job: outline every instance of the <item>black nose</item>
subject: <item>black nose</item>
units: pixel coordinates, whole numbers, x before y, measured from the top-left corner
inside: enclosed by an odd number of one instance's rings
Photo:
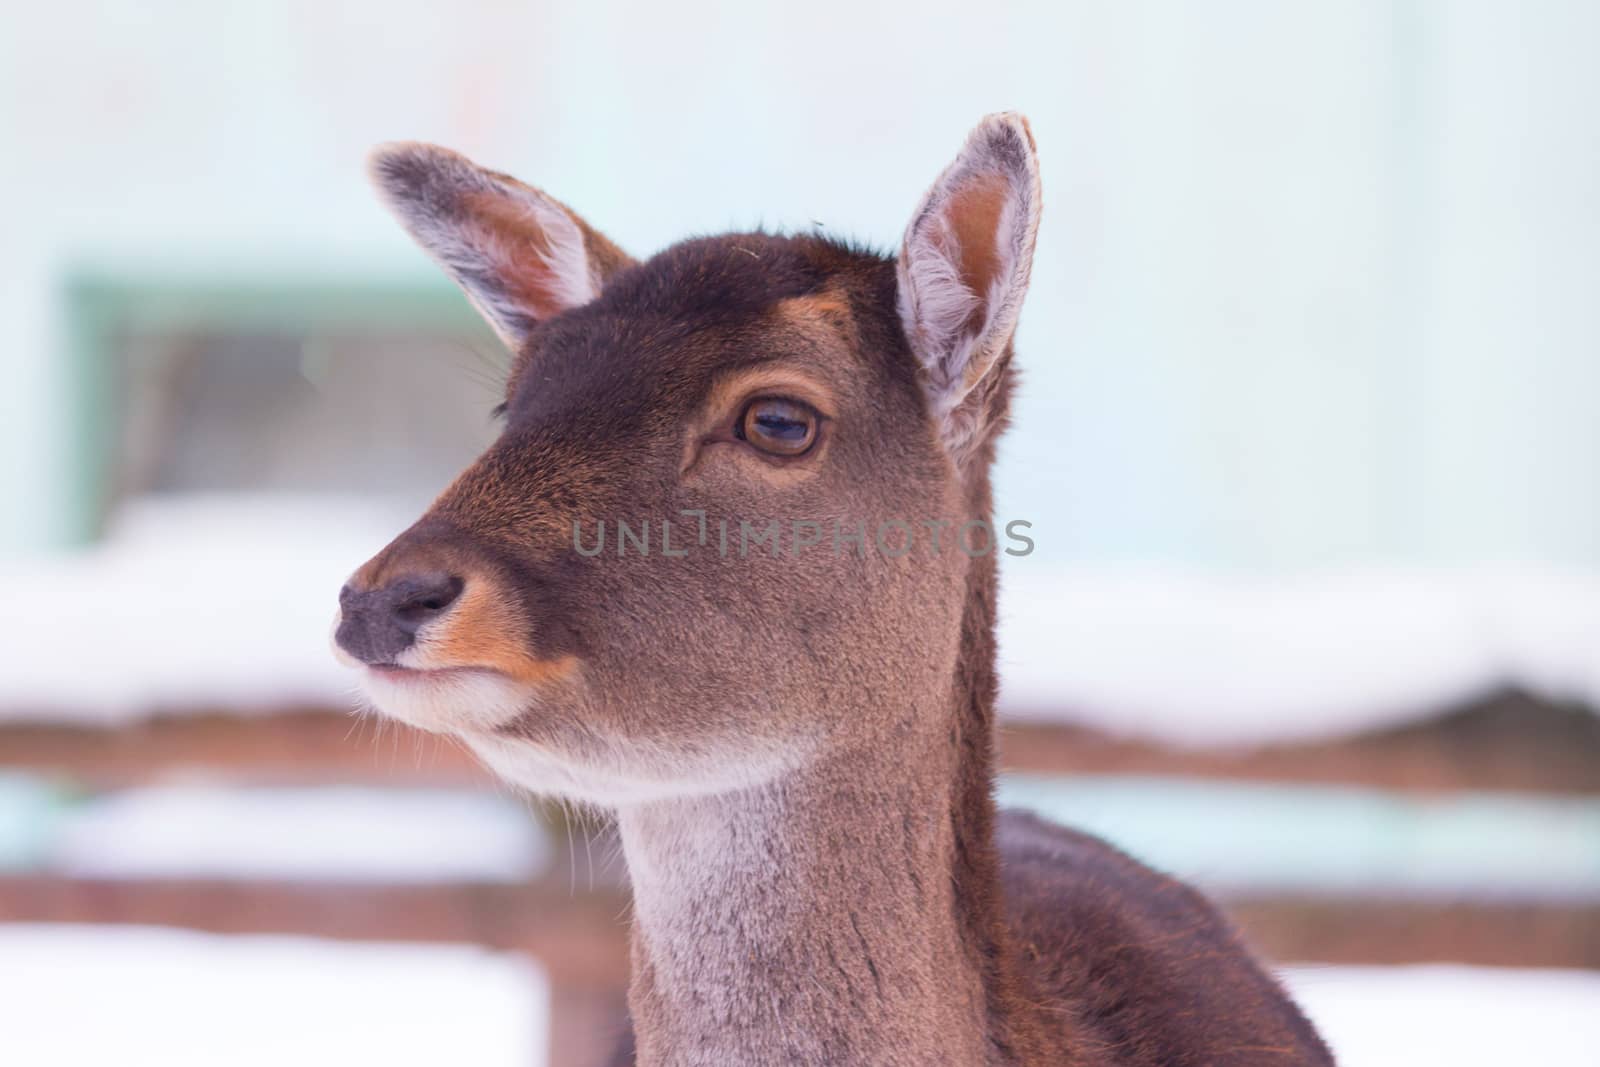
[[[425,624],[446,612],[462,591],[465,583],[461,578],[442,574],[403,575],[376,589],[363,589],[347,585],[340,591],[341,620],[336,632],[336,641],[346,652],[368,664],[390,664],[413,643],[416,634]]]

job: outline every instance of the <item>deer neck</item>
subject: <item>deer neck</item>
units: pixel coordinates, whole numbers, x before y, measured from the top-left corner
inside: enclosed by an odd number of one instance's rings
[[[925,727],[893,742],[825,758],[763,785],[731,794],[654,801],[620,809],[618,823],[634,889],[633,978],[630,999],[642,1067],[748,1064],[978,1065],[1005,1061],[1009,964],[1000,922],[992,832],[993,567],[979,561],[969,585],[960,651],[940,715],[907,715]]]

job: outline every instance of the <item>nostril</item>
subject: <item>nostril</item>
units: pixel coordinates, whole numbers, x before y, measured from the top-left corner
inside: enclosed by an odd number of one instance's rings
[[[408,648],[425,625],[447,612],[464,591],[465,579],[447,574],[423,572],[405,575],[376,588],[362,589],[359,581],[346,586],[340,593],[340,620],[335,635],[336,642],[348,654],[368,664],[392,664]]]
[[[411,632],[448,609],[460,595],[465,583],[460,577],[440,575],[434,576],[404,578],[392,584],[390,588],[392,610],[396,619]]]

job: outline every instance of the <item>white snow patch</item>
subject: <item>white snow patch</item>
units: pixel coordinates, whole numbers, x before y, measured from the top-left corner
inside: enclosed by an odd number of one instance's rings
[[[0,1063],[43,1065],[160,1064],[164,1067],[280,1067],[284,1064],[425,1067],[456,1063],[484,1067],[525,1067],[547,1063],[548,990],[544,974],[527,960],[463,946],[358,944],[280,937],[222,937],[159,928],[21,924],[0,926],[0,999],[6,1022],[0,1029]]]
[[[1600,575],[1528,568],[1417,571],[1364,569],[1280,578],[1220,577],[1152,568],[1104,569],[1033,569],[1020,560],[1007,573],[1001,599],[1002,708],[1015,719],[1066,719],[1121,734],[1198,747],[1324,739],[1404,723],[1503,686],[1517,686],[1556,701],[1579,701],[1600,709]]]
[[[0,1030],[0,1062],[62,1065],[159,1062],[165,1067],[266,1067],[381,1063],[388,1067],[430,1067],[441,1062],[513,1067],[547,1063],[548,987],[542,972],[523,959],[467,947],[339,943],[305,938],[220,936],[157,928],[62,925],[0,925],[0,999],[7,1023]],[[1544,1067],[1590,1067],[1594,1063],[1593,1022],[1600,1010],[1600,973],[1452,966],[1392,967],[1296,966],[1282,970],[1286,984],[1333,1048],[1341,1067],[1413,1067],[1420,1064],[1485,1067],[1534,1062]]]
[[[1436,965],[1408,967],[1292,967],[1282,971],[1286,984],[1332,1048],[1341,1067],[1415,1067],[1438,1064],[1453,1067],[1502,1067],[1509,1064],[1537,1064],[1541,1067],[1593,1067],[1596,1061],[1596,1020],[1600,1018],[1600,972],[1502,969]]]
[[[187,785],[122,791],[96,800],[67,816],[44,862],[52,870],[78,876],[249,879],[364,882],[526,882],[542,872],[551,858],[548,838],[530,813],[512,799],[462,791],[361,789],[352,787],[235,789]]]
[[[339,588],[350,574],[412,521],[379,503],[342,497],[265,494],[198,494],[141,498],[128,507],[103,544],[77,555],[7,562],[0,574],[9,609],[0,616],[0,718],[63,720],[112,725],[162,713],[200,710],[251,713],[295,705],[354,706],[354,679],[330,656],[329,639]]]
[[[1231,745],[1327,738],[1408,721],[1505,684],[1600,708],[1600,574],[1530,567],[1423,570],[1369,568],[1274,578],[1213,575],[1155,567],[1064,567],[1009,560],[1001,604],[1002,711],[1014,717],[1063,719],[1183,745]],[[0,574],[11,610],[0,615],[0,719],[122,723],[154,715],[214,710],[246,715],[298,705],[350,706],[355,680],[329,654],[328,639],[338,589],[347,576],[415,517],[382,501],[273,494],[197,494],[137,500],[101,546],[77,556],[3,563]]]

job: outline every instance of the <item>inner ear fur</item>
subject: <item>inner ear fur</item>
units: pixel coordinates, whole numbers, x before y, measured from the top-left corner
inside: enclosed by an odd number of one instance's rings
[[[596,298],[610,276],[633,263],[629,256],[560,201],[509,176],[482,168],[458,153],[432,145],[404,142],[379,146],[370,157],[369,170],[381,196],[413,238],[455,280],[501,338],[513,348],[519,347],[535,324]]]
[[[959,456],[998,414],[993,403],[1013,334],[1028,285],[1040,213],[1039,177],[1036,150],[1026,120],[1014,113],[986,117],[971,133],[959,155],[936,180],[907,226],[898,262],[899,311],[909,343],[922,366],[931,407],[946,446]]]

